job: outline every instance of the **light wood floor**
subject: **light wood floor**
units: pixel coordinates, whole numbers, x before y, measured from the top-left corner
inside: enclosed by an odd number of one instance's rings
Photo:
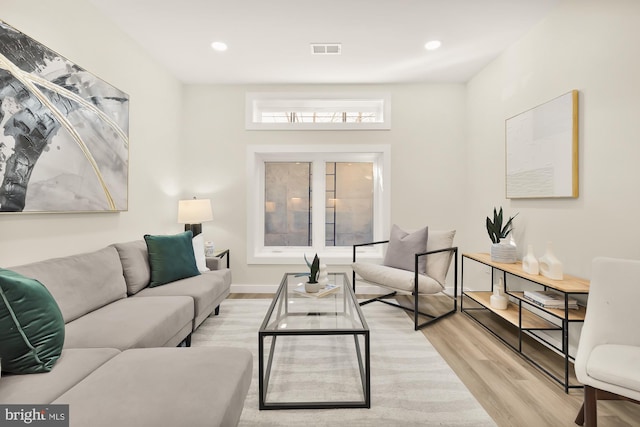
[[[415,332],[425,335],[488,413],[500,427],[542,427],[575,426],[574,419],[582,403],[583,394],[580,389],[571,390],[569,394],[565,394],[563,388],[538,370],[516,353],[482,328],[465,314],[458,312]],[[640,405],[621,401],[600,401],[598,405],[598,426],[605,427],[640,426]],[[271,298],[272,294],[232,294],[229,298]],[[546,353],[542,347],[539,352],[544,358]]]

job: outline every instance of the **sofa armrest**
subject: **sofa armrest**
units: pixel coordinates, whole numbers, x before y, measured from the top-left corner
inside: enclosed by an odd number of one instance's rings
[[[218,270],[226,268],[230,268],[230,253],[229,248],[219,253],[214,256],[206,257],[206,266],[211,270]],[[226,265],[223,261],[223,258],[226,258]]]
[[[206,266],[211,270],[218,270],[222,268],[222,263],[220,259],[216,257],[206,257]]]

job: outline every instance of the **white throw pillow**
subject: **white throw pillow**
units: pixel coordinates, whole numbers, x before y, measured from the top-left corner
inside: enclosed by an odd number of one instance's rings
[[[204,239],[202,234],[198,234],[197,236],[193,237],[192,241],[194,254],[196,261],[196,265],[198,269],[201,273],[203,272],[210,271],[206,265],[206,261],[204,243]]]

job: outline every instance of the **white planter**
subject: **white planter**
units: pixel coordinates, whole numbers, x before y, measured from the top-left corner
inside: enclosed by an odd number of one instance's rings
[[[501,263],[515,263],[517,260],[517,248],[505,241],[502,241],[499,243],[492,244],[490,252],[491,261]]]
[[[316,293],[320,290],[321,286],[321,284],[319,283],[312,283],[306,282],[305,285],[305,291],[308,293]]]

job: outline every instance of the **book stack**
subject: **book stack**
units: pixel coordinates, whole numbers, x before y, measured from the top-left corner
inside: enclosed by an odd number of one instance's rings
[[[556,292],[548,291],[524,291],[524,299],[544,308],[561,309],[565,309],[565,296]],[[578,309],[578,305],[577,300],[570,298],[568,300],[568,309]]]
[[[320,298],[325,296],[329,294],[337,292],[341,288],[334,284],[327,284],[316,293],[310,293],[306,292],[304,282],[295,288],[293,290],[295,293],[306,297],[316,298]]]

